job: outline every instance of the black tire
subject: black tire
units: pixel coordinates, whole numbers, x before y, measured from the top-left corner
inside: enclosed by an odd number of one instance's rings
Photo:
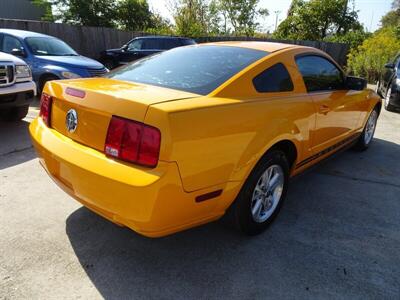
[[[358,139],[354,147],[354,149],[360,151],[364,151],[369,148],[370,144],[372,143],[376,127],[376,123],[379,115],[379,111],[376,107],[370,114],[365,125],[362,133]],[[366,138],[366,137],[368,130],[369,121],[373,116],[374,113],[375,115],[375,122],[371,138]]]
[[[29,105],[24,106],[16,107],[15,107],[3,112],[2,117],[4,120],[13,122],[18,121],[19,121],[25,118],[28,113],[29,109]]]
[[[42,93],[46,83],[49,81],[55,80],[59,80],[59,78],[57,76],[49,74],[41,78],[39,82],[38,91],[39,97]]]
[[[289,178],[289,164],[284,152],[277,150],[272,150],[266,153],[261,160],[257,164],[246,181],[234,202],[228,210],[226,219],[242,232],[247,235],[254,235],[262,233],[271,224],[278,214],[286,197]],[[280,176],[283,181],[283,187],[281,190],[280,197],[273,211],[269,211],[270,216],[265,221],[256,221],[252,212],[255,194],[256,192],[256,186],[259,187],[259,183],[262,175],[275,166],[279,166],[283,172]],[[261,208],[265,208],[264,204]]]
[[[392,92],[391,85],[390,85],[387,90],[386,94],[384,98],[384,106],[386,110],[391,112],[394,111],[394,108],[392,104],[390,104],[390,101]]]

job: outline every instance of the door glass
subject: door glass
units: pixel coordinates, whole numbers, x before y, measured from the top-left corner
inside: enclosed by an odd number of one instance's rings
[[[161,49],[160,42],[159,40],[155,39],[145,39],[143,45],[143,49],[146,50],[157,50]]]
[[[142,39],[138,39],[133,41],[128,45],[128,51],[137,51],[142,49],[143,40]]]
[[[17,39],[13,37],[6,35],[5,35],[3,39],[2,50],[3,52],[8,53],[12,53],[12,52],[14,49],[23,50],[23,47],[20,41]]]
[[[320,56],[314,55],[310,55],[308,56],[302,56],[296,59],[296,62],[300,72],[302,75],[308,92],[324,91],[335,90],[339,90],[344,89],[344,77],[341,71],[332,63],[327,59]]]

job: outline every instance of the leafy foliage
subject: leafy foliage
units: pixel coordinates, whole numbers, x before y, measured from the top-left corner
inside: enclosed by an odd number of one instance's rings
[[[378,31],[371,37],[365,40],[362,45],[357,48],[352,50],[348,58],[348,70],[352,73],[358,76],[366,77],[369,82],[376,82],[380,77],[384,69],[384,65],[394,57],[400,50],[400,43],[398,34],[396,32],[395,28],[391,27],[387,27]]]
[[[89,26],[93,26],[116,27],[116,18],[117,6],[115,1],[103,0],[55,0],[54,3],[57,9],[58,13],[57,18],[64,22],[74,24]]]
[[[334,35],[345,36],[352,31],[358,31],[362,30],[362,26],[358,20],[358,12],[348,6],[348,0],[312,0],[308,1],[300,0],[293,0],[286,19],[280,24],[277,30],[274,34],[275,38],[286,39],[321,40]]]
[[[257,9],[259,0],[175,0],[171,8],[175,21],[177,34],[179,34],[193,37],[205,35],[226,34],[253,36],[259,25],[258,19],[268,15],[268,10],[264,9]]]
[[[372,34],[363,30],[359,30],[355,31],[350,31],[345,34],[335,35],[329,37],[324,40],[330,42],[344,43],[350,45],[350,49],[354,49],[361,45],[364,41],[366,39],[372,36]]]
[[[37,6],[43,9],[44,9],[45,14],[42,16],[42,20],[45,21],[54,21],[54,17],[52,11],[52,1],[48,0],[33,0],[32,3]]]

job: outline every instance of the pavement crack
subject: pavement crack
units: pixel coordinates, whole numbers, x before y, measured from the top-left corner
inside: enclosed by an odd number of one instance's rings
[[[29,150],[33,148],[32,144],[31,146],[19,149],[15,149],[9,152],[8,152],[1,154],[0,153],[0,157],[1,157],[17,153],[23,152]]]
[[[395,187],[400,189],[400,185],[386,182],[379,181],[375,180],[365,179],[360,178],[346,175],[342,175],[325,172],[318,172],[318,174],[329,176],[338,177],[346,179],[348,179],[356,181],[369,183],[385,185]]]

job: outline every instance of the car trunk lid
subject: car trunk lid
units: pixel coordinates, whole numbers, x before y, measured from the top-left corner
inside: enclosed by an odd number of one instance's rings
[[[56,81],[50,82],[44,91],[53,97],[51,116],[51,127],[66,136],[76,141],[103,152],[108,128],[112,116],[118,116],[143,123],[148,107],[153,104],[190,98],[199,96],[198,95],[186,92],[142,84],[126,82],[103,78],[97,78],[95,79]],[[73,110],[77,118],[77,125],[75,130],[70,130],[67,119],[67,113]]]

